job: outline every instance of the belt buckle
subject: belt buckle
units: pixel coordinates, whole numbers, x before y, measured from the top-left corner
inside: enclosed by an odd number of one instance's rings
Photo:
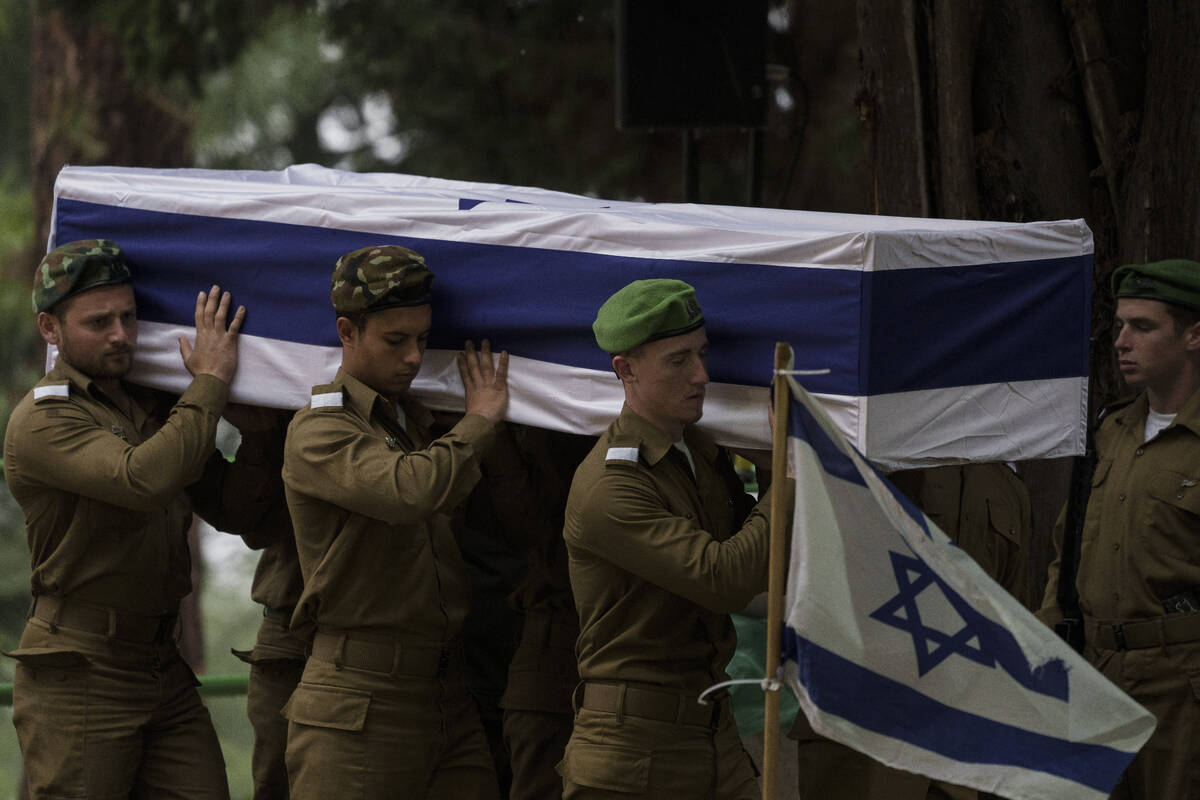
[[[1117,623],[1112,626],[1116,647],[1115,649],[1122,651],[1127,650],[1127,644],[1123,628],[1123,624]]]

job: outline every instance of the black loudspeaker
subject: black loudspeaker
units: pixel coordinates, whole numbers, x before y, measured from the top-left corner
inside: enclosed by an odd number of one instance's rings
[[[617,123],[620,128],[637,127],[763,127],[766,109],[765,55],[767,32],[767,0],[616,0]]]

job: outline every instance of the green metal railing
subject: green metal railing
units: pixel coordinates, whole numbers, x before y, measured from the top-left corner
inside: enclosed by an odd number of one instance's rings
[[[201,684],[198,690],[202,696],[214,697],[244,695],[247,690],[249,674],[213,674],[197,676]],[[12,705],[13,689],[11,683],[0,683],[0,707],[8,707]]]

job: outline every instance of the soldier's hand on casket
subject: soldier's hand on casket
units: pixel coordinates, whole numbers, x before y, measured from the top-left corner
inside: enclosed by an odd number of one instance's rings
[[[477,353],[471,340],[465,341],[464,350],[458,354],[458,366],[464,387],[466,413],[478,414],[497,424],[502,420],[507,407],[508,399],[507,375],[509,356],[504,350],[494,362],[489,340],[483,339]]]
[[[179,339],[180,350],[185,366],[192,375],[210,374],[227,383],[231,382],[237,369],[238,355],[237,349],[238,337],[246,312],[244,306],[239,306],[227,327],[228,312],[231,305],[231,296],[229,292],[221,292],[219,285],[213,285],[209,292],[200,292],[197,298],[195,313],[196,332],[194,345],[184,338]]]

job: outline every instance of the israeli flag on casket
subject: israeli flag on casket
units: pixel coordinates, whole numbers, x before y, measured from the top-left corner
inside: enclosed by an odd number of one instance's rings
[[[1009,797],[1030,800],[1103,800],[1154,728],[1155,718],[1101,675],[1003,589],[848,444],[815,400],[789,377],[793,395],[789,411],[788,463],[796,488],[783,637],[784,672],[814,730],[898,768]]]
[[[811,386],[845,435],[872,460],[889,468],[961,460],[1017,460],[1078,454],[1083,450],[1092,253],[1092,235],[1082,220],[1022,224],[896,218],[709,206],[610,202],[561,192],[386,174],[355,174],[306,165],[273,172],[66,167],[56,180],[52,245],[85,238],[110,237],[126,250],[135,270],[141,328],[134,380],[179,392],[189,380],[178,355],[177,338],[189,332],[197,292],[217,282],[248,308],[233,399],[273,407],[298,407],[335,372],[341,356],[328,297],[331,269],[340,254],[379,242],[406,245],[423,254],[435,273],[434,328],[428,355],[413,391],[435,408],[461,408],[461,389],[452,354],[468,339],[488,338],[511,353],[511,420],[566,431],[596,433],[617,415],[624,395],[605,354],[595,346],[590,326],[598,307],[614,291],[635,278],[674,277],[695,285],[712,343],[709,394],[702,424],[723,444],[769,448],[764,408],[775,341],[793,341],[800,361],[831,368]]]

